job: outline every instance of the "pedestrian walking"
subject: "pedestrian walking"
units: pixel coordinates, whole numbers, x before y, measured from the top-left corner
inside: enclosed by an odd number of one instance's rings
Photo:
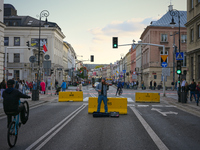
[[[152,79],[150,82],[150,89],[152,89]]]
[[[102,78],[101,82],[96,86],[96,90],[98,93],[98,101],[97,112],[100,112],[100,108],[102,100],[103,100],[104,104],[105,113],[109,112],[108,111],[107,102],[107,91],[109,88],[109,84],[105,82],[107,80],[104,78]]]
[[[199,101],[200,93],[200,82],[198,82],[198,84],[196,88],[197,92],[197,107],[199,105]]]
[[[59,81],[55,80],[55,87],[56,91],[58,87],[58,82]]]
[[[188,98],[188,96],[189,86],[187,82],[185,84],[185,90],[187,98]]]
[[[189,86],[190,92],[190,101],[192,101],[192,94],[194,96],[195,102],[196,100],[195,92],[196,88],[196,85],[193,80],[192,82]]]
[[[80,81],[78,87],[79,85],[79,91],[82,91],[82,83]]]
[[[154,83],[154,88],[156,89],[157,84],[155,80]]]
[[[66,83],[63,79],[62,86],[61,84],[62,91],[66,91],[66,87],[67,87]]]
[[[41,90],[41,94],[45,94],[45,89],[46,85],[43,79],[41,83],[40,82]]]
[[[0,84],[1,90],[1,100],[3,100],[3,99],[2,95],[4,91],[6,88],[6,82],[4,78]]]

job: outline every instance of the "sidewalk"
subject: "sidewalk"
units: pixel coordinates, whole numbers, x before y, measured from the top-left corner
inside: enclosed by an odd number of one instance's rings
[[[170,105],[174,105],[175,106],[179,109],[186,112],[190,113],[198,117],[200,117],[200,106],[197,106],[195,101],[193,100],[191,103],[189,99],[188,99],[187,103],[184,103],[178,102],[178,95],[177,98],[174,98],[167,96],[166,97],[160,96],[160,101],[162,101]]]

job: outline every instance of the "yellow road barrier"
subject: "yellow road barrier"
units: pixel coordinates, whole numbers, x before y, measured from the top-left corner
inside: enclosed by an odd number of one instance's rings
[[[66,92],[59,92],[59,101],[58,99],[59,102],[70,101],[83,101],[83,92],[81,91],[72,91],[74,92],[68,91],[64,91]]]
[[[135,96],[135,102],[160,102],[160,93],[136,93]]]
[[[127,98],[122,98],[108,97],[107,105],[108,107],[108,112],[113,112],[115,111],[120,113],[118,114],[127,114]],[[89,97],[88,106],[88,113],[94,113],[92,112],[97,111],[98,101],[98,97]],[[104,105],[103,101],[102,101],[100,109],[100,112],[105,112]]]

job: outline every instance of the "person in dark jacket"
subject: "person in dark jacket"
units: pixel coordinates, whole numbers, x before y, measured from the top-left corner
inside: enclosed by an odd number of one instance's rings
[[[14,88],[15,81],[13,80],[8,80],[7,83],[8,88],[3,92],[3,104],[4,112],[6,113],[7,117],[7,127],[9,127],[9,123],[10,124],[12,120],[12,115],[10,114],[16,114],[20,113],[22,123],[24,124],[27,122],[24,122],[25,114],[25,107],[21,102],[19,105],[20,99],[21,98],[31,98],[31,97],[22,93],[18,90]]]
[[[116,97],[118,92],[118,91],[122,89],[123,87],[121,80],[120,79],[117,86]]]
[[[190,92],[190,101],[192,101],[192,94],[194,97],[196,102],[195,89],[196,91],[196,85],[193,80],[192,82],[189,86]]]

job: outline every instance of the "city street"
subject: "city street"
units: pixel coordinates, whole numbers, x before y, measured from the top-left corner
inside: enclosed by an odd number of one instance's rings
[[[83,102],[58,102],[58,96],[53,95],[43,96],[40,101],[36,102],[29,100],[30,108],[30,115],[27,124],[21,126],[16,145],[13,149],[15,150],[30,149],[39,149],[50,150],[58,149],[60,150],[67,149],[80,150],[78,149],[92,150],[96,149],[107,150],[119,150],[146,149],[150,150],[163,149],[186,150],[190,149],[195,150],[199,149],[200,137],[200,118],[199,114],[193,115],[195,110],[199,111],[200,109],[194,102],[185,104],[178,103],[176,99],[177,99],[176,91],[166,91],[167,98],[162,98],[162,91],[140,90],[132,90],[125,89],[121,97],[126,97],[128,101],[128,111],[127,115],[122,115],[118,118],[93,118],[92,114],[88,114],[88,97],[97,97],[97,92],[90,86],[83,86],[83,94],[84,98]],[[135,92],[159,92],[161,96],[161,103],[135,103]],[[0,120],[0,148],[3,150],[9,149],[7,142],[7,136],[6,119],[5,115],[1,115]],[[115,97],[116,87],[112,86],[108,92],[108,97]],[[68,87],[71,91],[75,90],[75,87]],[[187,107],[189,109],[182,112],[183,107]]]

